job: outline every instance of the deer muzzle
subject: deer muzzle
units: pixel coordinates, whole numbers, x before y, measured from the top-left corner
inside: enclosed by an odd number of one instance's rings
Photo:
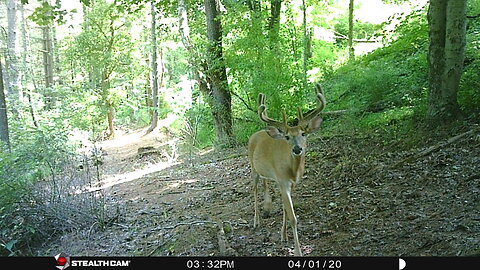
[[[302,155],[303,151],[303,148],[298,145],[295,145],[292,149],[292,154],[296,156],[298,156]]]

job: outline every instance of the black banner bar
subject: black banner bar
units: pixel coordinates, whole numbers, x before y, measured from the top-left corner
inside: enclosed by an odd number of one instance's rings
[[[400,270],[451,269],[473,270],[480,269],[480,257],[79,257],[64,255],[55,257],[0,257],[0,265],[2,269],[17,267],[39,269],[73,269],[186,269],[246,269],[250,270],[259,269],[291,270],[296,269],[335,269],[354,270],[365,269]]]

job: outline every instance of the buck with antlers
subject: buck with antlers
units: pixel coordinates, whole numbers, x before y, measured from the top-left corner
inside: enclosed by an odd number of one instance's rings
[[[295,126],[288,126],[285,111],[282,112],[283,116],[283,121],[279,121],[272,119],[267,116],[267,108],[265,104],[265,95],[260,93],[258,97],[258,114],[261,120],[268,124],[265,130],[258,131],[250,137],[248,145],[248,154],[252,169],[254,184],[253,190],[254,194],[254,227],[258,226],[260,220],[258,210],[258,202],[257,198],[258,190],[258,183],[261,178],[265,188],[264,193],[264,207],[266,211],[271,211],[271,200],[265,179],[270,179],[276,181],[280,190],[283,207],[283,223],[281,233],[281,240],[287,240],[287,218],[293,231],[294,245],[294,252],[295,256],[301,256],[302,254],[298,238],[297,225],[297,219],[294,212],[291,194],[292,188],[300,180],[304,173],[305,163],[305,154],[307,146],[307,135],[318,130],[323,119],[318,115],[323,109],[326,102],[321,87],[318,83],[315,87],[318,102],[316,108],[303,116],[302,109],[298,106],[298,124]]]

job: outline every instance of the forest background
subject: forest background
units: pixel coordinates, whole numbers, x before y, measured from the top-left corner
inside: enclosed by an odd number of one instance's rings
[[[66,213],[47,214],[63,194],[59,182],[68,167],[77,170],[87,151],[94,158],[103,155],[95,144],[141,129],[145,134],[156,130],[176,140],[174,152],[191,155],[208,148],[223,149],[245,145],[250,135],[263,127],[256,113],[256,97],[261,92],[266,93],[272,117],[278,117],[284,108],[293,120],[294,108],[311,109],[315,106],[313,86],[317,81],[323,85],[327,102],[321,137],[339,134],[382,134],[384,144],[407,149],[421,145],[432,131],[446,134],[478,123],[480,99],[480,0],[454,1],[460,5],[443,9],[456,23],[443,23],[443,46],[436,32],[444,1],[406,0],[363,1],[329,0],[224,0],[116,1],[98,0],[65,1],[3,0],[0,9],[1,40],[0,83],[0,215],[2,255],[32,254],[33,243],[40,243],[61,229],[50,227],[49,217]],[[106,214],[96,198],[88,201],[93,220],[105,220]],[[48,185],[49,194],[37,195],[39,185]],[[90,178],[101,178],[98,160],[96,174]],[[33,212],[38,218],[29,218]]]

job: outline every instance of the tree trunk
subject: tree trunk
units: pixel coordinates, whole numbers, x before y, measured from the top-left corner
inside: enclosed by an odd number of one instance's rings
[[[14,0],[7,0],[7,56],[5,61],[7,68],[5,72],[8,78],[6,87],[8,95],[10,102],[11,109],[15,118],[18,118],[18,114],[17,106],[19,98],[19,78],[17,52],[16,42],[17,38],[17,30],[16,23],[17,19],[16,14],[17,10],[16,1]]]
[[[21,65],[22,67],[19,74],[20,87],[19,92],[20,96],[20,100],[22,100],[24,90],[25,91],[26,91],[27,79],[27,69],[28,71],[27,62],[27,34],[26,25],[25,12],[23,4],[20,4],[19,6],[21,23],[20,26],[22,45],[22,54],[21,52],[22,60]]]
[[[278,39],[280,24],[280,16],[281,12],[282,0],[271,0],[270,19],[269,17],[268,26],[268,33],[271,44],[271,47],[276,47],[276,46]]]
[[[114,118],[114,107],[112,102],[110,101],[108,101],[107,106],[108,111],[107,114],[108,127],[109,131],[108,137],[110,138],[114,138],[115,137]]]
[[[179,28],[182,42],[184,46],[188,52],[188,60],[189,64],[192,68],[193,77],[197,81],[199,88],[200,92],[206,96],[210,96],[210,90],[208,84],[204,75],[207,69],[207,67],[204,61],[198,57],[198,54],[195,50],[191,43],[190,36],[190,28],[188,22],[188,17],[187,8],[184,0],[178,0],[178,6]],[[207,100],[208,103],[211,100]]]
[[[45,104],[47,109],[53,109],[55,102],[55,98],[53,94],[52,88],[53,84],[53,61],[52,42],[50,30],[50,26],[42,26],[43,44],[43,66],[44,70],[45,88],[46,88],[45,93]]]
[[[221,19],[216,0],[205,0],[205,7],[207,27],[207,34],[209,43],[208,50],[209,57],[208,62],[207,80],[210,86],[210,96],[206,98],[211,100],[212,108],[211,108],[215,123],[216,137],[216,145],[231,145],[233,142],[233,134],[231,112],[231,96],[228,90],[228,86],[226,70],[223,57]]]
[[[146,132],[147,133],[151,132],[157,127],[158,121],[158,80],[157,55],[157,51],[156,30],[156,18],[155,5],[153,1],[151,3],[151,40],[152,46],[151,69],[152,101],[152,115],[151,124],[149,128]]]
[[[308,46],[309,42],[309,36],[307,30],[307,16],[306,11],[307,7],[306,4],[306,0],[302,0],[303,23],[303,87],[304,91],[306,91],[308,87],[307,73],[308,69],[309,50]]]
[[[107,110],[107,119],[109,132],[108,137],[110,138],[114,138],[115,136],[114,119],[114,108],[115,106],[113,101],[108,97],[110,85],[109,78],[110,75],[105,69],[102,74],[101,86],[102,92],[102,98],[105,103],[105,106]]]
[[[250,10],[253,11],[261,11],[261,4],[259,0],[247,0],[246,3]]]
[[[463,72],[463,66],[466,30],[466,0],[431,0],[429,6],[428,14],[429,32],[429,40],[430,42],[428,55],[429,75],[429,89],[427,117],[431,122],[436,123],[448,122],[454,119],[459,115],[460,111],[457,100],[457,96],[461,75]]]
[[[59,43],[57,38],[57,34],[56,27],[58,25],[57,21],[52,23],[51,31],[52,39],[51,37],[52,42],[51,46],[52,76],[52,82],[53,80],[53,74],[60,74],[60,62]],[[62,6],[61,5],[61,0],[55,0],[55,5],[58,7]],[[57,80],[53,83],[58,84],[63,84],[62,80]]]
[[[349,15],[348,19],[349,21],[348,40],[349,57],[349,61],[353,61],[355,58],[353,43],[353,34],[354,12],[354,0],[350,0],[349,3]]]
[[[447,13],[445,48],[445,68],[444,72],[445,84],[445,92],[444,96],[446,101],[446,110],[457,114],[460,110],[457,101],[457,95],[459,88],[462,72],[463,74],[466,40],[466,0],[449,0],[448,4]]]
[[[27,98],[30,115],[33,123],[36,128],[40,127],[36,118],[36,114],[32,100],[32,90],[26,87],[28,81],[27,74],[30,74],[33,87],[36,91],[38,89],[33,70],[29,64],[27,59],[28,53],[27,38],[28,40],[27,29],[27,22],[25,18],[25,12],[23,4],[20,4],[19,7],[21,19],[21,23],[20,30],[21,28],[22,51],[22,55],[21,72],[19,77],[20,79],[21,91],[18,93],[21,94],[21,101],[26,96]]]
[[[15,0],[7,0],[7,21],[8,27],[7,34],[7,47],[9,63],[9,68],[8,73],[9,71],[10,85],[7,85],[7,90],[8,94],[14,94],[14,92],[18,90],[18,75],[17,64],[16,39],[17,35],[16,28],[16,12],[17,10]]]
[[[4,142],[10,150],[9,131],[8,124],[8,120],[6,104],[4,89],[3,76],[3,70],[1,60],[0,61],[0,141]]]

